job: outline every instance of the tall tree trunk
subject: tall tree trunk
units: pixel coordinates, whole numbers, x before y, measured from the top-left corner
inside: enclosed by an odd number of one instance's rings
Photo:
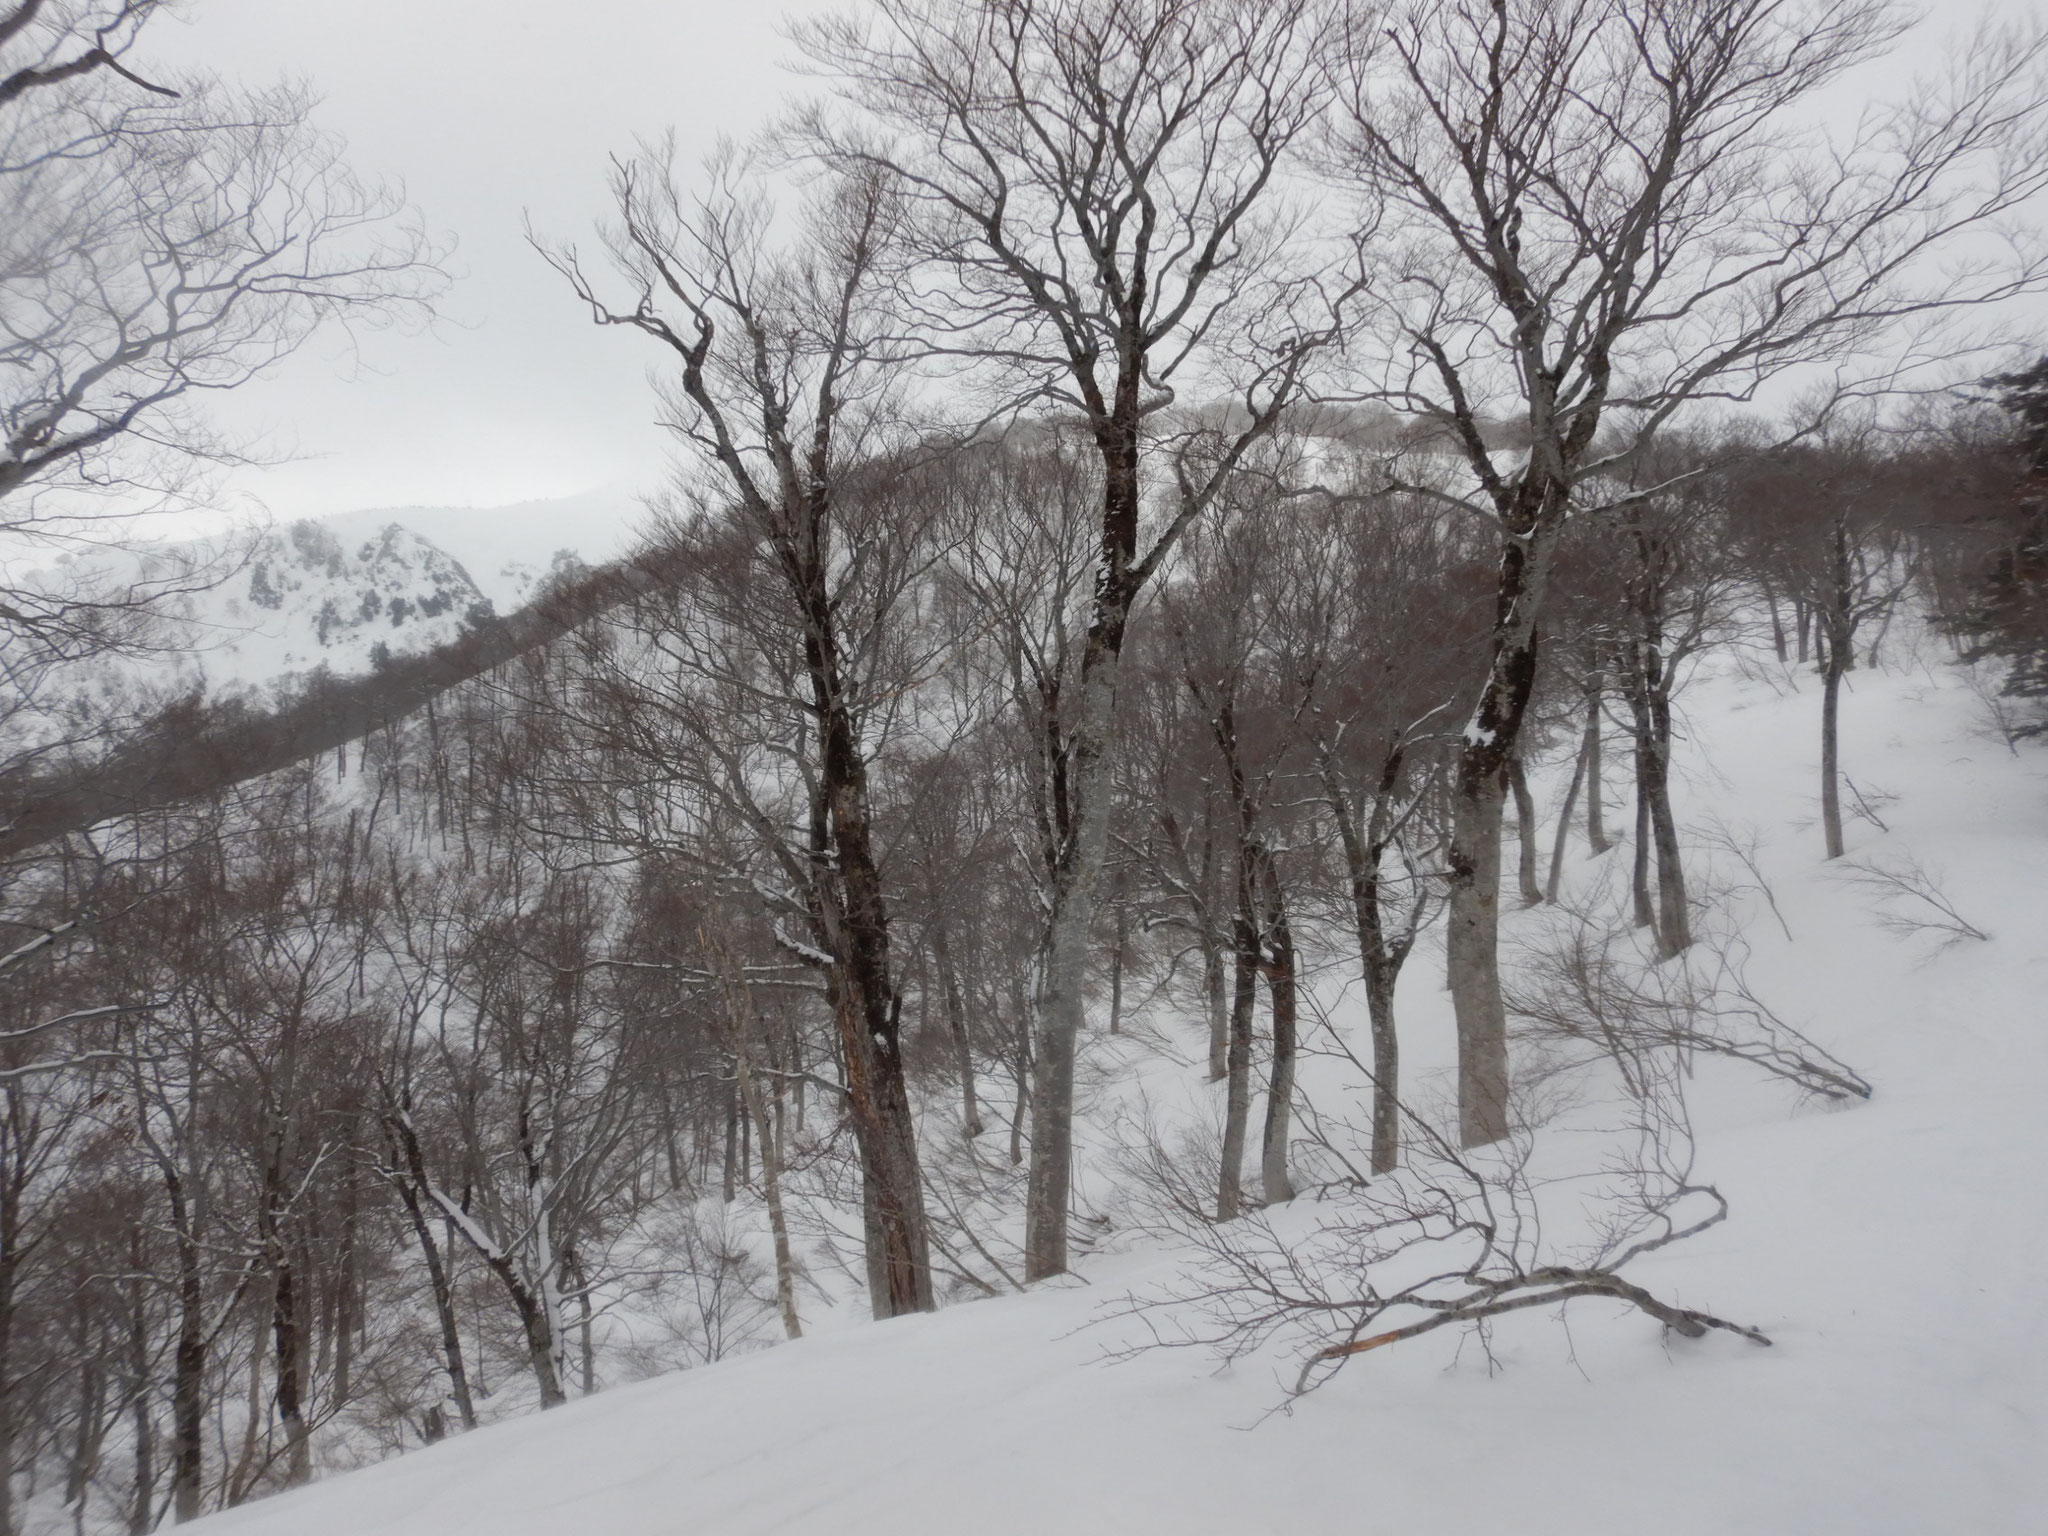
[[[1518,753],[1508,760],[1508,778],[1516,809],[1518,825],[1518,881],[1522,903],[1526,906],[1538,905],[1545,899],[1538,877],[1537,811],[1521,758]]]
[[[286,1487],[296,1487],[310,1480],[310,1435],[304,1414],[303,1393],[305,1383],[303,1339],[298,1319],[297,1274],[289,1259],[279,1259],[273,1267],[272,1322],[276,1410],[286,1438]]]
[[[1125,965],[1128,946],[1128,905],[1120,889],[1116,896],[1113,915],[1114,925],[1113,948],[1111,964],[1111,992],[1108,1025],[1108,1032],[1113,1035],[1120,1032],[1123,1008]]]
[[[1660,958],[1671,958],[1689,947],[1692,941],[1687,891],[1670,794],[1671,726],[1670,704],[1659,663],[1655,680],[1646,677],[1650,751],[1644,762],[1644,788],[1657,862],[1657,927]]]
[[[1254,900],[1253,873],[1248,867],[1240,874],[1239,905],[1235,928],[1235,978],[1226,1079],[1226,1109],[1219,1172],[1217,1212],[1219,1222],[1234,1219],[1243,1209],[1242,1176],[1250,1107],[1250,1073],[1254,1016],[1261,947]],[[1247,865],[1251,861],[1249,849],[1239,855]]]
[[[1096,441],[1104,473],[1101,535],[1089,623],[1080,658],[1077,707],[1066,750],[1067,816],[1050,887],[1050,904],[1040,974],[1024,1260],[1027,1281],[1062,1273],[1068,1268],[1075,1049],[1084,1020],[1087,953],[1107,850],[1117,699],[1129,616],[1146,577],[1135,567],[1143,493],[1140,471],[1141,398],[1140,350],[1133,345],[1120,362],[1111,416],[1097,424]]]
[[[1537,617],[1566,507],[1562,483],[1536,489],[1541,501],[1518,514],[1501,546],[1490,667],[1461,743],[1452,789],[1452,834],[1448,860],[1447,973],[1457,1026],[1460,1136],[1466,1147],[1494,1142],[1508,1135],[1510,1082],[1505,1008],[1498,969],[1500,874],[1506,765],[1516,752],[1538,665]]]
[[[1284,893],[1274,858],[1265,860],[1265,886],[1269,941],[1264,968],[1271,1006],[1273,1048],[1262,1147],[1262,1183],[1264,1202],[1269,1205],[1291,1200],[1294,1195],[1288,1164],[1292,1105],[1296,1075],[1297,1030],[1296,959]]]
[[[1557,900],[1560,888],[1562,866],[1568,842],[1571,821],[1586,775],[1588,760],[1588,744],[1583,736],[1575,758],[1573,773],[1560,806],[1544,890],[1544,900],[1553,903]]]
[[[1632,695],[1632,703],[1637,704],[1633,735],[1635,779],[1634,788],[1635,827],[1632,848],[1631,890],[1633,923],[1639,927],[1655,929],[1656,916],[1651,894],[1651,862],[1654,837],[1651,829],[1648,784],[1650,750],[1647,718]]]
[[[14,1263],[16,1248],[11,1198],[0,1197],[0,1238],[6,1241],[0,1252],[0,1536],[17,1536],[12,1479],[15,1467],[17,1434],[11,1376],[13,1367],[12,1350],[16,1310]]]
[[[129,1325],[129,1363],[133,1448],[133,1494],[128,1513],[128,1536],[141,1536],[153,1528],[155,1517],[155,1429],[151,1400],[154,1373],[144,1283],[140,1278],[133,1281]],[[143,1274],[143,1250],[139,1232],[130,1232],[130,1263],[138,1277]]]
[[[764,1191],[774,1256],[778,1310],[788,1339],[797,1339],[803,1334],[796,1301],[793,1260],[783,1198],[780,1147],[768,1131],[765,1099],[751,1065],[752,1041],[758,1033],[752,997],[742,976],[728,970],[725,980],[729,1016],[732,1020],[739,1087],[752,1117],[763,1129],[759,1137]]]
[[[1842,679],[1854,663],[1854,585],[1845,517],[1836,516],[1831,533],[1828,603],[1814,605],[1814,630],[1823,679],[1822,740],[1822,813],[1827,859],[1843,857],[1845,846],[1839,794],[1839,702]]]
[[[1087,951],[1107,845],[1112,738],[1125,610],[1103,613],[1091,630],[1083,661],[1080,716],[1070,748],[1071,825],[1053,879],[1041,981],[1031,1101],[1031,1140],[1026,1213],[1025,1278],[1039,1280],[1068,1268],[1068,1221],[1071,1196],[1074,1070],[1077,1044],[1084,1017]]]
[[[1775,656],[1778,662],[1782,664],[1788,660],[1788,639],[1775,586],[1767,576],[1760,580],[1761,591],[1767,605]]]
[[[1846,665],[1842,658],[1849,652],[1846,640],[1828,639],[1821,666],[1823,681],[1821,763],[1822,817],[1827,858],[1831,860],[1844,856],[1845,845],[1839,788],[1839,755],[1838,736],[1839,698]]]
[[[1013,977],[1011,1002],[1016,1041],[1014,1086],[1015,1090],[1010,1126],[1009,1161],[1014,1168],[1024,1162],[1024,1130],[1029,1107],[1030,1084],[1033,1074],[1032,1051],[1032,1015],[1020,982]]]
[[[1499,1140],[1508,1133],[1507,1099],[1509,1084],[1506,1020],[1498,963],[1498,913],[1505,790],[1498,769],[1468,777],[1461,764],[1460,783],[1454,796],[1451,894],[1447,923],[1447,973],[1458,1023],[1460,1135],[1467,1147]]]
[[[1204,997],[1209,1029],[1208,1077],[1211,1082],[1220,1081],[1228,1074],[1229,1004],[1227,976],[1227,946],[1217,937],[1205,913],[1202,936]]]
[[[168,1176],[177,1262],[178,1333],[173,1356],[172,1414],[173,1418],[172,1495],[174,1518],[180,1525],[199,1518],[203,1491],[205,1379],[208,1352],[199,1243],[191,1227],[192,1216],[181,1180]]]
[[[740,1110],[737,1083],[737,1072],[724,1084],[724,1150],[722,1172],[722,1202],[730,1206],[736,1198],[738,1183],[739,1114]]]
[[[1587,769],[1586,787],[1587,797],[1586,817],[1588,842],[1593,856],[1604,854],[1612,845],[1604,826],[1604,783],[1603,738],[1605,681],[1603,671],[1596,667],[1589,680],[1584,745]]]
[[[428,1185],[422,1150],[409,1122],[394,1112],[385,1121],[404,1161],[404,1171],[394,1178],[423,1256],[440,1335],[444,1367],[464,1432],[475,1429],[477,1421],[460,1335],[452,1284],[440,1245],[435,1238],[424,1207]]]
[[[963,1134],[969,1140],[979,1137],[984,1128],[978,1111],[973,1052],[968,1017],[957,972],[951,952],[947,923],[939,920],[932,928],[933,955],[943,993],[948,1029],[954,1048],[962,1098]]]
[[[1405,755],[1397,748],[1384,761],[1368,827],[1362,837],[1349,795],[1326,755],[1320,765],[1325,796],[1338,829],[1351,896],[1354,926],[1367,996],[1372,1047],[1371,1172],[1389,1173],[1398,1163],[1400,1146],[1399,1046],[1394,1010],[1398,974],[1412,946],[1412,932],[1389,943],[1382,911],[1381,867]]]
[[[1220,881],[1224,862],[1219,858],[1214,795],[1204,796],[1204,826],[1202,860],[1202,902],[1198,917],[1203,960],[1203,985],[1208,1024],[1208,1077],[1211,1082],[1224,1080],[1228,1069],[1229,1011],[1226,957],[1229,943],[1218,916],[1224,904]]]
[[[864,1202],[878,1251],[869,1255],[872,1311],[878,1320],[930,1309],[935,1305],[930,1265],[928,1221],[901,1044],[901,999],[892,979],[887,901],[872,844],[866,766],[840,674],[833,614],[821,564],[804,594],[807,654],[820,733],[819,789],[830,826],[831,865],[820,882],[838,893],[829,904],[829,950],[834,958],[834,1014],[844,1065],[847,1102],[863,1169]]]

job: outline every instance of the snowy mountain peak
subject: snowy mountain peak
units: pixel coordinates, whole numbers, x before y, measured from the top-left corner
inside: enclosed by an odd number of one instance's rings
[[[492,615],[493,604],[460,563],[427,539],[395,522],[386,523],[367,539],[345,539],[321,522],[304,519],[260,535],[238,570],[217,586],[184,599],[184,618],[199,649],[190,662],[215,691],[258,685],[322,667],[343,674],[367,670],[385,655],[414,653],[453,641],[465,626]]]

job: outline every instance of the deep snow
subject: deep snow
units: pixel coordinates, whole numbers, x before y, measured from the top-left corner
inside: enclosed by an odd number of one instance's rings
[[[1680,819],[1754,826],[1791,943],[1755,895],[1737,898],[1758,991],[1877,1085],[1873,1102],[1838,1112],[1798,1105],[1777,1081],[1705,1075],[1696,1101],[1701,1169],[1731,1200],[1728,1222],[1629,1271],[1660,1294],[1766,1328],[1770,1350],[1728,1336],[1669,1341],[1642,1315],[1597,1302],[1501,1321],[1491,1341],[1500,1369],[1449,1330],[1362,1358],[1287,1413],[1274,1413],[1297,1359],[1274,1352],[1227,1369],[1192,1349],[1103,1363],[1134,1325],[1110,1315],[1119,1297],[1172,1276],[1177,1255],[1140,1244],[1083,1261],[1079,1278],[919,1319],[846,1327],[511,1422],[201,1523],[218,1536],[669,1536],[673,1533],[1173,1533],[1452,1533],[1869,1536],[2026,1532],[2048,1528],[2042,1404],[2048,1395],[2048,1198],[2040,1170],[2048,1144],[2041,1094],[2048,1077],[2048,747],[2008,752],[1950,668],[1933,662],[1855,677],[1844,711],[1844,764],[1890,830],[1852,821],[1851,857],[1919,861],[1991,940],[1946,948],[1877,926],[1871,896],[1822,863],[1816,813],[1818,690],[1784,675],[1704,681],[1688,698]],[[1439,958],[1423,950],[1403,980],[1404,1050],[1423,1089],[1450,1059]],[[1142,1076],[1198,1100],[1193,1068],[1153,1058]],[[1084,1167],[1081,1199],[1106,1200],[1108,1173]]]

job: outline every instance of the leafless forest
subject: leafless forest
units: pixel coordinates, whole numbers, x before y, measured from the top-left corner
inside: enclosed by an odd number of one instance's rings
[[[11,0],[0,9],[0,531],[38,551],[126,551],[143,576],[0,587],[0,1536],[57,1498],[78,1531],[146,1531],[509,1415],[801,1333],[815,1309],[861,1295],[881,1320],[1062,1275],[1105,1233],[1071,1185],[1088,1034],[1140,1032],[1220,1085],[1220,1135],[1196,1148],[1134,1135],[1120,1176],[1201,1256],[1186,1289],[1221,1347],[1305,1328],[1304,1389],[1361,1351],[1517,1308],[1613,1296],[1688,1334],[1752,1327],[1657,1296],[1621,1271],[1727,1209],[1688,1169],[1681,1057],[1716,1051],[1833,1098],[1872,1087],[1716,968],[1671,755],[1700,668],[1769,657],[1817,675],[1815,856],[1842,856],[1844,818],[1882,815],[1835,746],[1846,678],[1909,628],[1959,656],[2003,658],[2008,735],[2040,729],[2048,369],[2013,309],[2048,278],[2034,216],[2048,169],[2042,37],[1988,22],[1896,99],[1838,99],[1911,19],[1876,0],[878,0],[796,30],[810,74],[745,144],[689,164],[670,140],[620,149],[603,228],[529,235],[629,370],[652,370],[680,464],[638,552],[441,654],[259,705],[75,686],[188,639],[163,609],[235,562],[147,560],[132,513],[206,505],[210,470],[237,457],[204,408],[325,328],[416,324],[446,288],[430,215],[354,175],[301,94],[155,70],[158,0]],[[1624,1083],[1641,1150],[1604,1251],[1565,1259],[1516,1235],[1544,1072],[1590,1054]],[[1301,1093],[1296,1072],[1329,977],[1363,986],[1370,1099],[1353,1123]],[[1561,873],[1620,844],[1624,909],[1584,912],[1541,965],[1502,966],[1502,907],[1560,902]],[[1411,964],[1444,977],[1456,1008],[1456,1101],[1434,1102],[1403,1078],[1396,981]],[[1430,1231],[1479,1223],[1484,1251],[1453,1276],[1381,1292],[1375,1267]],[[1921,871],[1863,869],[1913,931],[1976,933]],[[1279,1238],[1258,1213],[1314,1189],[1331,1213],[1311,1251]]]

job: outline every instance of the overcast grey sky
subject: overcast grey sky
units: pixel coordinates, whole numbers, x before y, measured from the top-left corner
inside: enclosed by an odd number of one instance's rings
[[[792,53],[777,29],[785,15],[831,3],[827,0],[353,0],[190,0],[184,21],[154,25],[143,42],[146,56],[201,64],[250,86],[303,75],[323,98],[318,120],[348,139],[361,172],[402,180],[431,226],[457,237],[456,282],[435,335],[367,337],[362,371],[346,372],[347,352],[331,337],[315,343],[277,374],[218,403],[231,428],[267,431],[271,444],[299,455],[280,467],[238,472],[228,484],[281,518],[404,504],[492,505],[606,487],[652,490],[666,460],[645,372],[656,356],[641,337],[596,329],[521,238],[522,210],[546,233],[585,237],[602,208],[607,153],[674,126],[686,161],[709,149],[720,132],[749,136],[800,83],[781,67]],[[1993,0],[2003,15],[2041,15],[2048,0]],[[1913,48],[1862,88],[1910,71]],[[1976,11],[1934,2],[1936,25]]]
[[[235,475],[229,484],[286,518],[360,507],[411,504],[491,505],[612,485],[652,488],[665,456],[644,374],[654,355],[642,338],[598,330],[521,238],[522,209],[546,232],[583,236],[602,209],[606,153],[674,125],[687,160],[710,148],[720,131],[743,137],[755,130],[792,86],[778,20],[802,6],[710,0],[588,0],[568,5],[530,0],[192,0],[182,23],[157,23],[143,40],[149,58],[197,63],[249,86],[305,76],[322,98],[317,120],[350,141],[352,162],[365,174],[402,180],[431,226],[456,236],[455,284],[436,335],[369,335],[353,374],[337,338],[321,338],[278,373],[215,405],[235,429],[266,429],[273,446],[297,452],[295,463]]]

